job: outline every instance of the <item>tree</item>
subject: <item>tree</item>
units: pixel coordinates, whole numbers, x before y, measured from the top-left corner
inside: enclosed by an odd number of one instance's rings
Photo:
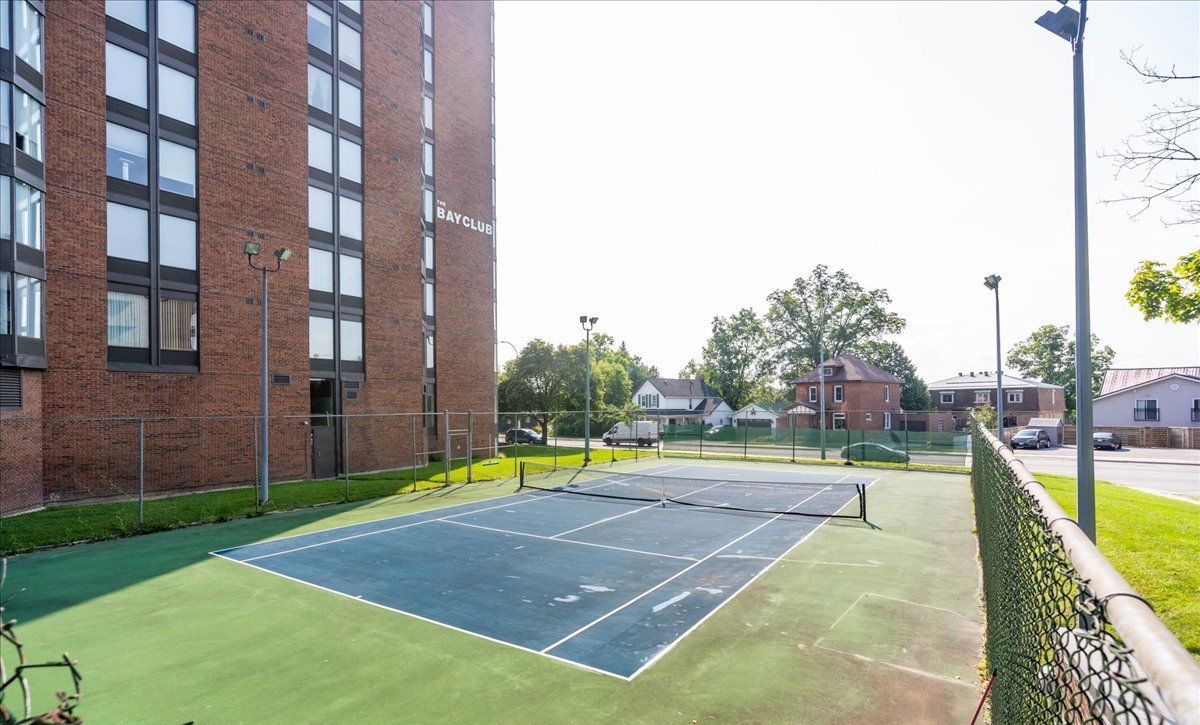
[[[684,379],[695,379],[705,376],[704,366],[694,359],[690,359],[679,372],[677,377]]]
[[[1006,359],[1007,365],[1019,371],[1021,375],[1036,378],[1048,383],[1060,385],[1064,388],[1065,407],[1069,416],[1074,417],[1076,398],[1075,361],[1075,342],[1068,326],[1045,325],[1035,330],[1031,335],[1010,348]],[[1092,374],[1091,389],[1094,395],[1099,392],[1104,374],[1111,365],[1115,353],[1111,347],[1101,345],[1098,337],[1094,333],[1091,337],[1092,355]]]
[[[1173,205],[1176,209],[1175,217],[1161,220],[1165,226],[1200,223],[1200,196],[1195,193],[1200,180],[1200,150],[1195,145],[1200,132],[1200,103],[1193,99],[1180,98],[1165,106],[1156,105],[1151,113],[1143,117],[1139,132],[1125,139],[1117,151],[1104,155],[1113,160],[1118,176],[1125,171],[1136,172],[1142,191],[1123,194],[1122,198],[1110,202],[1132,203],[1137,206],[1131,216],[1136,218],[1154,205]],[[1160,319],[1170,322],[1187,323],[1200,319],[1200,248],[1181,257],[1171,270],[1162,262],[1143,260],[1133,276],[1126,294],[1127,301],[1141,312],[1145,320]],[[1128,53],[1122,52],[1122,60],[1148,84],[1176,85],[1194,92],[1200,75],[1180,75],[1173,66],[1169,71],[1161,71],[1145,62],[1135,61],[1136,49]]]
[[[864,343],[902,332],[906,324],[903,318],[887,309],[892,302],[886,289],[866,290],[842,269],[831,273],[825,265],[817,265],[808,276],[797,278],[790,288],[773,291],[768,298],[770,307],[766,317],[769,331],[776,350],[781,371],[786,379],[802,375],[818,365],[820,340],[824,338],[826,359],[853,351]]]
[[[744,308],[729,317],[713,317],[712,332],[704,348],[702,370],[707,382],[735,411],[767,392],[773,369],[769,349],[767,329],[752,308]]]
[[[900,391],[900,407],[907,411],[921,411],[930,409],[930,394],[924,381],[917,373],[914,364],[898,343],[887,341],[870,341],[861,345],[855,352],[865,360],[903,379]]]
[[[1164,264],[1148,260],[1143,261],[1131,281],[1125,298],[1143,314],[1145,320],[1159,319],[1184,324],[1200,320],[1200,249],[1181,256],[1173,268],[1167,269]]]

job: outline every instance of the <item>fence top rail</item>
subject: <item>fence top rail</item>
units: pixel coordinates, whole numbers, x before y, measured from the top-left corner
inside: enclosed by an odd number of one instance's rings
[[[1200,666],[1154,612],[1150,606],[1121,575],[1078,525],[1050,495],[1009,448],[998,441],[993,434],[980,426],[983,436],[1017,477],[1024,491],[1036,500],[1047,518],[1046,526],[1061,539],[1065,552],[1081,578],[1086,581],[1096,599],[1103,603],[1107,617],[1148,677],[1184,725],[1200,725]]]

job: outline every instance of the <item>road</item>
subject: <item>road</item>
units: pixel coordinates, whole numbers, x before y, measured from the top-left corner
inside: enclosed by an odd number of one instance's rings
[[[1095,478],[1153,492],[1185,495],[1200,499],[1200,450],[1160,449],[1137,448],[1111,452],[1098,450],[1095,454]],[[1075,447],[1053,449],[1017,451],[1017,455],[1031,471],[1072,476],[1076,473]]]

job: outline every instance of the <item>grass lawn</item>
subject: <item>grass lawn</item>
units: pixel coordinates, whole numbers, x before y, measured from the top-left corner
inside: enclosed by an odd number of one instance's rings
[[[407,469],[351,475],[349,479],[310,480],[272,484],[270,502],[262,507],[256,507],[256,491],[253,485],[227,490],[151,499],[144,501],[143,521],[139,524],[137,501],[128,501],[52,508],[0,519],[0,556],[50,546],[115,538],[164,530],[200,523],[212,523],[261,514],[330,504],[362,501],[441,487],[447,484],[444,462],[434,462],[415,470]],[[470,467],[472,481],[492,481],[514,478],[522,460],[571,466],[582,466],[583,449],[522,445],[517,456],[478,460]],[[653,451],[624,448],[608,449],[593,449],[593,465],[604,465],[615,460],[654,457]],[[453,461],[448,483],[466,483],[468,470],[465,461]]]
[[[1148,493],[1098,480],[1096,486],[1097,533],[1099,548],[1138,592],[1152,603],[1157,613],[1193,656],[1200,662],[1200,505]],[[1034,475],[1070,516],[1076,513],[1076,487],[1074,478],[1040,473]]]

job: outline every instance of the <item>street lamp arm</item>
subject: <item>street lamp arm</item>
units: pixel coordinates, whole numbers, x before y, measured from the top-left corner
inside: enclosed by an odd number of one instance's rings
[[[265,265],[260,266],[254,263],[254,257],[257,255],[247,255],[248,264],[252,269],[268,273],[278,272],[281,267],[281,262],[277,257],[274,268],[270,268]]]

